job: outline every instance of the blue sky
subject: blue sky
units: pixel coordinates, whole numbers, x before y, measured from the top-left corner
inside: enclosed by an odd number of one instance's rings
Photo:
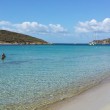
[[[23,33],[31,35],[37,37],[41,38],[50,42],[54,42],[73,43],[85,43],[90,41],[94,39],[99,39],[108,38],[110,35],[110,16],[109,12],[110,8],[110,0],[0,0],[0,29],[5,29],[9,30]]]

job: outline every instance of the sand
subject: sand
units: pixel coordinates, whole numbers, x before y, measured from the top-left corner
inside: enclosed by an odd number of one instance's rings
[[[110,78],[109,78],[105,80],[98,85],[84,92],[79,95],[72,98],[66,99],[62,101],[56,103],[52,105],[47,109],[50,110],[110,110]]]
[[[23,110],[110,110],[110,78],[108,78],[106,79],[96,86],[92,87],[93,88],[89,89],[82,93],[74,97],[62,100],[63,101],[56,102],[56,103],[45,106],[41,109],[40,107],[39,109],[35,107],[37,106],[35,105],[31,107],[30,105],[30,109],[29,108],[27,109],[24,108],[24,109],[22,107],[22,109]],[[8,107],[8,109],[4,109],[0,108],[0,110],[21,110],[18,106],[18,109],[12,109]],[[13,108],[13,105],[12,107]]]

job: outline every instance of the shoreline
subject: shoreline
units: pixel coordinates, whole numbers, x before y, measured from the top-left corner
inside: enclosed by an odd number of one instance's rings
[[[78,95],[74,96],[70,98],[67,98],[62,100],[49,105],[43,107],[43,109],[40,110],[42,110],[110,110],[110,97],[109,99],[110,95],[110,77],[108,78],[106,78],[98,84],[92,87],[87,90],[86,90]],[[37,110],[39,110],[41,109],[34,109]]]
[[[106,77],[99,81],[99,82],[96,83],[95,85],[92,85],[85,89],[83,89],[83,91],[79,92],[77,94],[69,97],[62,98],[61,100],[57,100],[55,102],[53,101],[53,102],[47,103],[47,104],[45,103],[45,104],[42,103],[42,104],[39,103],[40,104],[39,106],[35,105],[38,104],[38,103],[34,102],[30,104],[29,103],[24,103],[24,104],[18,103],[18,104],[9,104],[9,105],[5,105],[5,106],[3,105],[0,106],[0,110],[9,109],[9,110],[16,109],[16,110],[110,110],[110,108],[109,109],[96,109],[97,107],[100,107],[100,105],[103,105],[103,101],[101,101],[99,100],[97,101],[97,96],[100,94],[101,94],[100,96],[102,97],[102,99],[105,99],[108,98],[107,100],[109,100],[109,104],[110,104],[110,98],[109,98],[110,97],[110,94],[109,94],[110,93],[110,88],[109,88],[110,87],[110,76]],[[92,108],[92,107],[94,107],[95,103],[98,103],[99,105],[98,106],[95,106],[96,108]],[[108,91],[107,94],[105,94],[107,90]],[[106,91],[102,93],[102,91]],[[106,102],[106,100],[104,100],[104,102]],[[99,103],[102,102],[101,104]],[[102,95],[104,93],[104,95]],[[95,94],[95,93],[97,93]],[[105,96],[105,95],[107,95]],[[91,99],[89,100],[89,99]],[[88,105],[90,105],[88,106]],[[89,107],[91,107],[89,108]],[[91,103],[90,103],[91,102]],[[106,105],[106,104],[105,104]],[[80,108],[79,107],[80,107]],[[83,109],[82,109],[83,108]],[[91,109],[90,108],[91,108]]]

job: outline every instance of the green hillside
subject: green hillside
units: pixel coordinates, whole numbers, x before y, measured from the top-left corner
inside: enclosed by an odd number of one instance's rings
[[[37,38],[27,35],[19,33],[9,31],[5,30],[0,30],[0,44],[47,44],[49,43],[41,39]]]

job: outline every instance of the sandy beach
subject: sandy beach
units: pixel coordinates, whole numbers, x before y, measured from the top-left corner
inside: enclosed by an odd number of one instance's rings
[[[60,102],[58,102],[52,105],[47,109],[50,110],[110,110],[110,78],[107,78],[98,85],[84,92],[77,96],[72,98],[66,99]]]

